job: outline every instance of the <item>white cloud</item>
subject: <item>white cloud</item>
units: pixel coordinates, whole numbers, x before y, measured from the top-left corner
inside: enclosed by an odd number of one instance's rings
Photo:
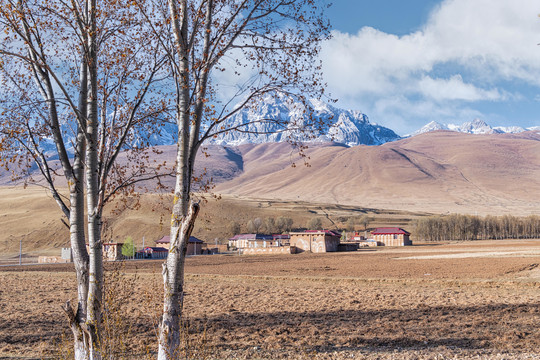
[[[487,100],[491,101],[498,100],[503,100],[507,98],[498,89],[487,90],[481,89],[471,84],[464,83],[461,75],[455,75],[447,79],[433,78],[429,76],[423,76],[417,83],[418,89],[421,94],[427,98],[430,98],[437,101],[450,100],[474,101]]]
[[[367,27],[360,29],[356,35],[334,32],[334,38],[324,44],[322,54],[326,79],[333,96],[345,99],[349,106],[356,98],[360,104],[364,104],[363,111],[367,112],[366,99],[378,104],[388,103],[390,99],[400,99],[401,109],[412,116],[416,110],[407,112],[407,108],[423,108],[422,120],[436,116],[443,116],[451,109],[459,111],[459,103],[469,104],[467,110],[459,113],[465,117],[468,113],[478,113],[470,108],[477,101],[512,101],[520,98],[519,86],[504,88],[510,83],[525,84],[530,87],[540,87],[540,23],[540,2],[533,0],[446,0],[433,10],[428,21],[419,31],[400,37]],[[386,120],[398,116],[394,122],[402,122],[407,118],[390,112],[391,108],[372,105],[380,119],[375,120],[388,125],[394,123]]]

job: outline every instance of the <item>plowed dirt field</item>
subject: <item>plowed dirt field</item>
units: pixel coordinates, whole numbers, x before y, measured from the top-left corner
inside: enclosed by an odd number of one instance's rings
[[[540,359],[540,240],[527,241],[489,241],[362,250],[351,253],[246,256],[230,255],[199,256],[188,259],[184,311],[189,320],[186,326],[187,350],[192,358],[231,359]],[[0,267],[0,358],[19,358],[24,359],[59,358],[61,351],[70,347],[61,341],[62,333],[70,335],[61,306],[66,300],[75,299],[75,278],[71,264],[13,267]],[[122,274],[119,280],[111,280],[109,287],[118,299],[127,294],[127,300],[122,300],[122,321],[129,326],[128,335],[122,337],[131,354],[129,358],[155,358],[157,322],[162,294],[161,261],[138,261],[106,266]]]

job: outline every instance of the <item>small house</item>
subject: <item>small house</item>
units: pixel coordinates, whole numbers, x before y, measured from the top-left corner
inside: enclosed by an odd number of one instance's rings
[[[198,255],[202,254],[202,250],[204,242],[201,240],[193,236],[190,236],[188,243],[186,255]],[[162,238],[156,241],[156,246],[158,247],[162,247],[168,250],[170,249],[170,236],[163,236]]]
[[[265,235],[263,234],[239,234],[229,239],[229,249],[235,249],[258,248],[265,248],[285,246],[289,244],[290,235],[284,234]]]
[[[256,234],[239,234],[229,239],[228,246],[228,250],[238,250],[239,254],[263,255],[264,254],[291,254],[296,253],[296,248],[289,245],[290,236],[286,234],[276,234],[272,235]]]
[[[395,227],[385,227],[381,228],[377,228],[371,233],[375,241],[380,244],[387,246],[408,246],[412,245],[412,241],[410,239],[410,233],[405,230],[401,228]]]
[[[338,251],[338,246],[340,242],[341,234],[330,230],[307,230],[303,232],[290,232],[290,245],[297,248],[297,252],[308,251],[315,253],[332,252]]]
[[[125,243],[121,243],[117,242],[118,243],[103,243],[102,250],[102,256],[103,260],[108,261],[113,261],[120,260],[124,258],[122,254],[122,247]],[[86,245],[87,252],[90,252],[90,248],[88,242]]]

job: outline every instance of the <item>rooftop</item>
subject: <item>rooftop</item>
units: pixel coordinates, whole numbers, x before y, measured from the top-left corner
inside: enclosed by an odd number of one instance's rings
[[[306,230],[302,232],[296,232],[297,234],[300,233],[324,233],[331,236],[335,236],[340,237],[341,235],[339,232],[330,230]]]
[[[377,228],[373,231],[370,233],[373,235],[392,235],[397,234],[410,235],[410,233],[405,230],[401,228],[395,227],[380,227],[382,228]]]
[[[239,234],[228,239],[231,240],[271,240],[273,239],[273,235],[257,234]]]
[[[156,244],[170,243],[170,236],[163,236],[161,239],[157,240],[156,239]],[[190,236],[189,241],[189,243],[203,243],[203,241],[193,236]]]

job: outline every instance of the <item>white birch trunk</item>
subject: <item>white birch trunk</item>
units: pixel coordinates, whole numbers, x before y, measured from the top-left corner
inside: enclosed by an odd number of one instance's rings
[[[88,111],[86,127],[87,140],[86,153],[87,226],[88,230],[89,258],[89,274],[88,295],[86,324],[88,329],[89,338],[89,360],[96,360],[101,358],[99,348],[100,340],[103,275],[103,266],[101,232],[101,210],[98,203],[99,199],[98,146],[98,107],[97,46],[95,37],[96,31],[96,0],[90,0],[88,8],[90,27],[88,35],[88,52],[86,60],[88,68]]]
[[[188,2],[184,0],[169,0],[168,3],[177,59],[176,70],[176,78],[178,95],[177,100],[177,115],[178,133],[175,194],[172,214],[170,235],[171,243],[168,257],[166,262],[163,266],[164,298],[163,318],[160,327],[158,360],[174,360],[180,358],[180,324],[182,312],[184,291],[184,274],[185,258],[189,241],[200,206],[191,202],[191,181],[195,159],[199,143],[199,136],[206,85],[208,78],[208,67],[203,70],[201,80],[197,87],[195,105],[195,114],[191,114],[189,46],[187,42],[188,36]],[[210,0],[206,4],[206,24],[204,58],[208,60],[211,17],[214,2]]]
[[[188,243],[199,209],[199,204],[192,204],[187,215],[183,219],[180,226],[171,227],[171,241],[169,253],[166,261],[163,265],[164,299],[163,317],[160,329],[158,360],[163,360],[178,359],[180,354],[180,322],[183,303],[184,287],[184,270],[185,258]]]
[[[84,196],[82,179],[84,170],[82,166],[74,169],[78,177],[72,186],[73,190],[70,191],[70,230],[71,246],[74,262],[77,280],[78,299],[77,310],[73,317],[68,315],[73,335],[74,343],[74,356],[75,360],[85,360],[89,358],[89,340],[86,332],[84,331],[87,311],[89,276],[89,258],[86,250],[84,228]],[[66,309],[71,306],[66,303]],[[71,307],[67,312],[71,310]]]

